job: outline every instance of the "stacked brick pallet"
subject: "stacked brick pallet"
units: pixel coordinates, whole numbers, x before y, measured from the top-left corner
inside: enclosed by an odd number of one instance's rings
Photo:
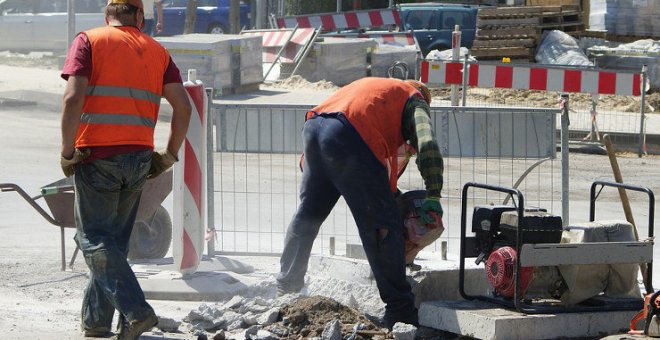
[[[533,61],[535,48],[539,41],[544,30],[561,30],[567,32],[578,32],[584,30],[578,6],[570,5],[562,6],[539,6],[484,8],[479,10],[477,23],[478,29],[476,37],[471,50],[471,54],[478,59],[485,60],[500,60],[505,57],[518,61]]]

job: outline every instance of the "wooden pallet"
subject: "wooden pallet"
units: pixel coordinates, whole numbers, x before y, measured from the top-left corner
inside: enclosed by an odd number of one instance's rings
[[[539,28],[533,27],[518,27],[514,28],[494,29],[479,29],[477,32],[477,40],[485,40],[508,39],[519,39],[530,38],[535,39],[539,36],[541,32]]]
[[[580,0],[526,0],[526,5],[529,6],[554,6],[569,5],[573,5],[577,6],[580,2]]]
[[[534,47],[536,44],[536,40],[532,38],[526,38],[524,39],[508,39],[486,40],[480,40],[478,39],[473,42],[473,48],[500,48],[504,47],[508,48],[513,47]]]
[[[499,48],[474,48],[470,50],[471,55],[477,58],[486,59],[500,59],[503,57],[508,57],[512,59],[517,59],[534,58],[534,48],[514,47],[501,47]]]

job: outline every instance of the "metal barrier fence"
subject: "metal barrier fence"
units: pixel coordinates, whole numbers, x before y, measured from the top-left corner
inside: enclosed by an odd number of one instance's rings
[[[282,251],[286,228],[298,205],[298,194],[301,175],[298,162],[302,150],[301,131],[304,121],[304,113],[311,107],[299,105],[226,104],[215,102],[213,107],[216,119],[215,171],[214,198],[216,239],[215,250],[219,253],[232,254],[276,254]],[[461,193],[462,185],[469,181],[518,187],[525,193],[528,205],[539,206],[561,215],[561,170],[556,158],[556,109],[460,107],[433,107],[431,113],[435,134],[445,159],[445,168],[442,204],[445,212],[446,231],[441,240],[458,250]],[[322,227],[313,249],[314,253],[342,255],[347,244],[359,244],[360,240],[351,213],[341,198]],[[403,191],[425,188],[419,172],[412,163],[398,182]],[[497,194],[469,198],[475,202],[499,204],[506,198]],[[439,250],[439,242],[435,243],[429,250]]]
[[[628,96],[600,95],[593,99],[591,94],[570,94],[569,127],[569,138],[571,142],[602,142],[603,134],[618,135],[628,135],[632,144],[637,143],[644,136],[640,136],[640,126],[642,117],[640,113],[641,97]],[[469,87],[467,91],[467,105],[472,106],[505,107],[559,107],[561,92],[556,92],[521,90],[492,89]]]

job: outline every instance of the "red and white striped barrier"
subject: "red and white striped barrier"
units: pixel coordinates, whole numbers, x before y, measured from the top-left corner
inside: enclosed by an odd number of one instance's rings
[[[174,263],[179,272],[185,275],[194,273],[199,265],[204,249],[205,235],[207,216],[207,163],[206,159],[207,137],[207,130],[206,126],[208,101],[202,82],[197,80],[194,70],[189,70],[189,80],[184,85],[193,109],[190,119],[189,126],[184,143],[178,154],[179,162],[175,163],[173,171],[173,251]]]
[[[312,15],[307,15],[283,17],[277,18],[277,24],[279,28],[292,28],[297,26],[300,28],[315,28],[321,26],[323,30],[335,30],[378,27],[388,25],[398,25],[400,22],[399,12],[395,9],[380,9],[374,10],[355,11],[339,13],[332,13]]]
[[[339,34],[329,34],[324,36],[327,37],[350,38],[368,38],[376,40],[380,44],[386,44],[402,46],[407,46],[411,45],[416,46],[415,38],[413,34],[409,32],[393,32],[383,33],[369,32],[371,33]]]
[[[633,73],[623,73],[601,70],[583,70],[556,68],[524,66],[469,64],[468,86],[491,88],[503,88],[581,93],[618,95],[627,96],[641,96],[641,74]],[[430,85],[463,84],[463,63],[451,63],[423,61],[421,65],[421,81]]]
[[[299,28],[295,30],[291,29],[267,30],[248,30],[241,32],[241,35],[258,36],[262,36],[263,54],[263,62],[273,63],[279,51],[282,47],[286,45],[285,49],[279,59],[283,62],[294,62],[298,54],[314,35],[315,28]]]

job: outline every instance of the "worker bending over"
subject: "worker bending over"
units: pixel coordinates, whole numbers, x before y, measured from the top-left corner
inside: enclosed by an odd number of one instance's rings
[[[397,322],[418,325],[418,318],[411,287],[406,278],[404,251],[403,222],[395,199],[399,169],[398,154],[406,145],[418,153],[417,164],[425,183],[427,196],[421,207],[421,219],[430,224],[443,215],[439,199],[442,187],[443,160],[432,130],[429,111],[431,96],[427,87],[420,82],[386,78],[363,78],[343,87],[322,103],[307,113],[302,135],[304,152],[301,164],[303,172],[299,206],[287,230],[283,253],[280,261],[281,269],[277,279],[279,295],[302,290],[312,247],[321,225],[333,208],[340,196],[344,197],[355,219],[364,249],[382,299],[386,303],[384,322],[389,329]]]

